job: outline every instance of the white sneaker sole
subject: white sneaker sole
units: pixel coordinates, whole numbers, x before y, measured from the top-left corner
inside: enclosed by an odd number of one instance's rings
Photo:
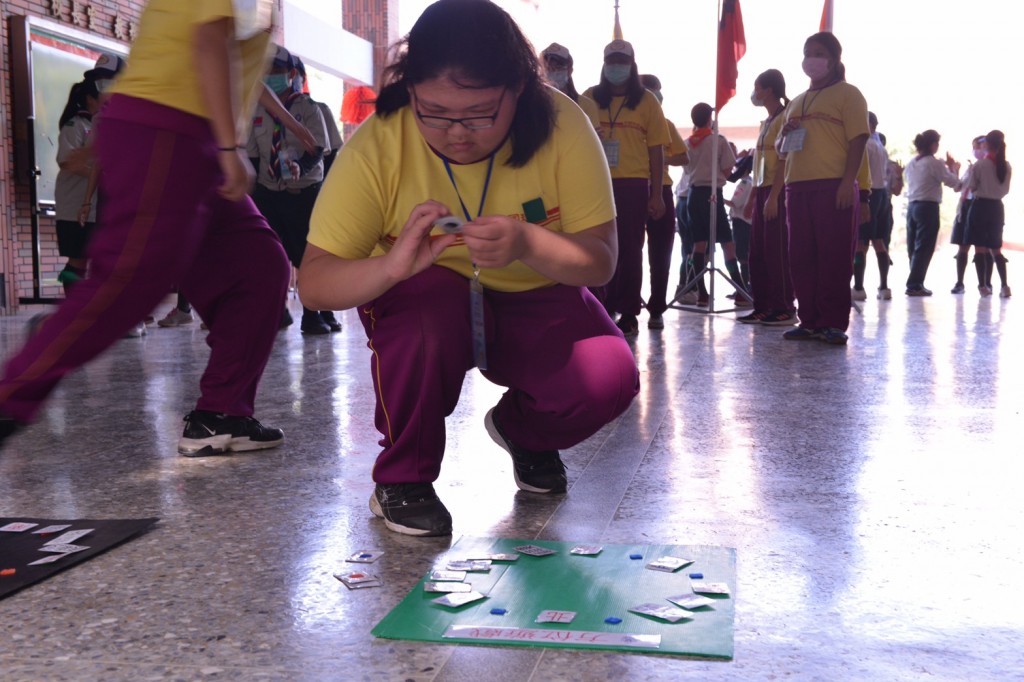
[[[283,438],[272,441],[252,441],[247,437],[233,438],[229,435],[219,435],[202,439],[180,438],[177,451],[184,456],[195,457],[221,455],[230,452],[243,452],[274,448],[285,442]]]

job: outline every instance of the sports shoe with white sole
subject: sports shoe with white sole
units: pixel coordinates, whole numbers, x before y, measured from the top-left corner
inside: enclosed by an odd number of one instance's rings
[[[491,408],[485,416],[485,425],[488,433],[494,441],[511,455],[513,462],[513,472],[517,486],[524,491],[544,494],[551,493],[564,493],[567,489],[566,469],[557,450],[543,451],[531,451],[516,445],[509,440],[494,417],[495,408]]]
[[[407,484],[378,484],[369,501],[369,508],[374,515],[383,519],[387,528],[401,534],[421,537],[450,535],[452,531],[452,519],[450,513],[439,499],[430,483],[409,483]]]
[[[241,452],[273,448],[283,443],[284,435],[280,429],[265,427],[253,417],[230,416],[203,410],[194,410],[184,417],[186,424],[178,445],[178,453],[190,457],[198,457],[224,454],[228,452]]]

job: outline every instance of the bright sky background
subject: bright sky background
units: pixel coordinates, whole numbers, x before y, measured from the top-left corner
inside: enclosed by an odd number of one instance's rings
[[[995,128],[1005,131],[1011,165],[1024,147],[1024,127],[1020,114],[1024,100],[1019,79],[1021,24],[1009,15],[1017,4],[1001,0],[928,0],[835,0],[834,33],[842,44],[848,81],[863,91],[894,156],[906,160],[912,155],[912,140],[917,133],[932,127],[942,135],[940,155],[948,151],[961,160],[969,159],[971,138]],[[619,0],[623,37],[634,45],[639,71],[656,74],[662,80],[666,114],[681,129],[689,125],[689,109],[698,101],[714,101],[718,1],[714,0]],[[721,127],[756,125],[765,111],[750,104],[749,97],[756,75],[769,68],[778,68],[785,74],[790,98],[808,86],[800,67],[804,39],[818,30],[823,0],[740,0],[748,51],[739,62],[738,94],[720,112]],[[574,80],[580,92],[599,80],[604,45],[612,39],[615,0],[496,0],[514,17],[538,51],[555,41],[568,47],[574,58]],[[399,32],[405,35],[430,1],[426,0],[399,0]],[[1008,202],[1008,238],[1013,218],[1024,215],[1024,191],[1011,192]]]

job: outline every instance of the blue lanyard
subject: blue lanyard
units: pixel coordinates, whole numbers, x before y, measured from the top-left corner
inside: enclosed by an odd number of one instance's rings
[[[467,221],[470,222],[474,219],[470,214],[466,205],[460,193],[450,165],[448,159],[442,157],[443,162],[449,178],[457,195],[462,209]],[[477,217],[482,215],[492,173],[496,152],[490,156],[485,181],[479,206],[477,213]]]

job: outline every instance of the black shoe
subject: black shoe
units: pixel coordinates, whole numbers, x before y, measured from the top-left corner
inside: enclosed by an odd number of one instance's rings
[[[303,335],[325,335],[331,332],[330,328],[321,317],[319,313],[315,311],[304,312],[302,319],[300,328]]]
[[[756,311],[749,314],[736,318],[736,321],[745,324],[757,324],[762,322],[770,315],[769,311]]]
[[[517,446],[507,438],[494,416],[495,408],[491,408],[485,416],[485,426],[491,438],[512,456],[515,481],[520,490],[538,493],[565,493],[567,488],[566,469],[557,450],[543,451],[533,451]]]
[[[622,332],[626,338],[630,338],[638,336],[639,330],[638,320],[636,316],[623,314],[616,323],[616,325]]]
[[[185,456],[196,457],[220,454],[230,451],[238,452],[272,448],[282,444],[285,436],[280,429],[265,427],[253,417],[230,416],[203,410],[193,410],[184,419],[186,425],[178,445],[178,452]]]
[[[21,429],[23,425],[11,418],[0,414],[0,446],[9,437]]]
[[[338,332],[342,331],[342,327],[341,323],[337,321],[333,311],[326,310],[319,313],[321,320],[327,325],[331,332]]]
[[[416,536],[443,536],[452,534],[452,522],[451,515],[439,499],[430,483],[409,483],[407,484],[378,484],[370,498],[369,507],[373,514],[383,519],[387,528],[398,533]]]
[[[291,315],[289,309],[285,308],[282,316],[280,324],[279,329],[284,329],[289,326],[293,325],[293,319]]]

